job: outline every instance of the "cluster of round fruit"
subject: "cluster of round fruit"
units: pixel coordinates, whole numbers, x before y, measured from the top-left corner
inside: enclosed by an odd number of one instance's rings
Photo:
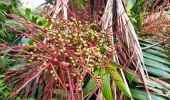
[[[62,71],[66,72],[67,69],[69,69],[71,74],[72,79],[79,77],[79,80],[75,80],[76,83],[79,83],[82,87],[84,78],[87,74],[93,74],[95,68],[100,67],[102,66],[105,61],[106,63],[107,58],[111,58],[112,52],[112,38],[107,31],[98,31],[93,27],[96,27],[98,23],[94,22],[90,24],[88,23],[83,23],[74,19],[70,20],[72,21],[61,21],[54,24],[56,25],[52,27],[56,29],[57,30],[53,30],[51,29],[46,32],[47,33],[41,32],[40,37],[43,37],[42,42],[37,42],[38,40],[33,42],[33,44],[38,48],[34,48],[32,52],[33,52],[32,57],[28,61],[32,62],[36,60],[43,62],[43,65],[47,65],[49,63],[53,64],[56,70],[55,70],[51,68],[50,71],[55,80],[57,80],[57,76],[53,73],[56,72],[60,78],[61,74],[60,70],[62,67]],[[39,71],[42,68],[40,67]],[[36,54],[35,56],[33,55]]]

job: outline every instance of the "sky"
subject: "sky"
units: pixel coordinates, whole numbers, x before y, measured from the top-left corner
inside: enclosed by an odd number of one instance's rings
[[[31,8],[35,8],[41,4],[45,2],[45,0],[21,0],[23,4],[23,7]]]

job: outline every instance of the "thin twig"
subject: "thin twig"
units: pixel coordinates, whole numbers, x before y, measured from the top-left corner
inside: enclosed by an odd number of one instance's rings
[[[165,43],[165,42],[167,39],[164,40],[159,42],[149,46],[145,47],[142,48],[142,50],[150,49],[151,48],[160,44]]]

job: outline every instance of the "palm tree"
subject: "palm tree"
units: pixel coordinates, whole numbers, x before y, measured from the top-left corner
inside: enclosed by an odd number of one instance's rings
[[[144,71],[145,67],[143,61],[143,56],[140,45],[139,44],[138,39],[135,32],[132,24],[126,12],[126,10],[127,0],[89,0],[91,1],[87,1],[90,7],[90,10],[88,10],[93,18],[91,19],[96,20],[98,20],[98,18],[100,19],[99,24],[100,22],[101,26],[100,28],[103,30],[106,30],[111,33],[113,33],[112,40],[113,44],[113,48],[117,49],[117,52],[120,52],[122,50],[126,52],[118,54],[117,55],[113,55],[113,60],[121,65],[133,70],[139,71],[143,79],[146,89],[146,90],[148,93],[149,94],[146,83],[147,75]],[[72,5],[68,6],[71,1],[65,0],[62,1],[58,0],[51,0],[50,2],[52,5],[51,9],[48,11],[53,11],[49,13],[57,14],[61,12],[63,13],[64,18],[66,18],[66,19],[71,16],[67,15],[67,12],[70,12],[71,6]],[[119,70],[127,87],[129,87],[126,80],[123,70]],[[116,100],[118,96],[116,90],[116,86],[114,86],[114,96]],[[83,2],[83,0],[78,1],[80,2],[77,1],[77,4],[81,2]],[[99,16],[99,12],[103,12],[103,14]],[[116,44],[120,45],[117,48]],[[60,6],[60,11],[56,11],[59,9]],[[148,98],[150,99],[150,97],[148,94]],[[79,7],[81,5],[80,3]],[[47,6],[44,7],[47,8]],[[104,7],[104,9],[101,8]],[[114,85],[114,80],[113,83]],[[66,7],[67,5],[67,9]]]
[[[145,72],[146,70],[146,68],[144,64],[142,51],[140,46],[138,40],[136,33],[132,24],[126,12],[126,8],[128,1],[126,0],[90,0],[88,1],[87,1],[90,7],[90,11],[89,9],[86,9],[90,12],[86,14],[89,14],[92,18],[90,19],[97,20],[101,26],[100,28],[108,31],[111,33],[113,33],[112,39],[113,43],[113,47],[119,52],[121,51],[120,48],[124,50],[125,51],[124,54],[121,53],[113,56],[114,61],[118,63],[123,66],[125,66],[130,69],[136,72],[136,71],[140,71],[139,72],[142,77],[145,88],[146,91],[148,95],[148,99],[151,99],[146,81],[149,80],[147,72]],[[127,87],[128,87],[127,81],[124,74],[126,72],[122,70],[119,70],[125,82]],[[119,97],[117,95],[116,86],[114,86],[114,90],[113,90],[115,99],[118,99],[115,97]],[[61,1],[59,0],[54,0],[50,2],[56,2],[52,4],[55,5],[57,4],[54,4]],[[83,0],[80,0],[78,3],[78,0],[76,5],[81,6],[80,5]],[[64,10],[69,12],[68,9],[70,9],[68,5],[68,7],[67,10]],[[119,47],[116,47],[116,44],[119,44]],[[148,1],[144,2],[146,3],[146,4],[150,2]],[[69,2],[68,0],[66,4],[63,4],[65,5]],[[166,0],[162,2],[166,2]],[[68,18],[70,17],[68,14]],[[75,0],[75,4],[76,2],[76,0]],[[161,4],[161,2],[158,3]],[[115,82],[111,83],[114,84],[114,83]],[[76,9],[71,9],[74,10]]]
[[[139,44],[138,38],[126,10],[127,2],[126,0],[88,0],[90,1],[82,0],[48,0],[44,8],[45,12],[44,16],[50,20],[43,19],[45,18],[36,19],[33,15],[30,23],[11,14],[6,14],[6,16],[14,19],[27,28],[29,32],[23,32],[13,27],[8,26],[26,38],[30,39],[30,42],[21,46],[8,46],[5,44],[1,44],[0,50],[8,49],[13,52],[18,52],[17,54],[2,52],[0,53],[9,56],[14,56],[23,57],[27,63],[20,69],[7,73],[5,80],[11,84],[17,84],[19,85],[11,95],[10,97],[17,95],[20,91],[24,92],[23,97],[27,97],[34,96],[39,99],[43,98],[43,99],[56,97],[60,98],[71,99],[73,100],[78,98],[85,99],[104,99],[109,100],[116,99],[121,100],[129,98],[131,99],[136,98],[145,98],[150,100],[156,96],[150,93],[149,90],[154,93],[161,93],[161,96],[167,96],[151,85],[151,81],[157,84],[159,81],[159,85],[153,85],[160,88],[164,88],[170,86],[168,84],[148,75],[147,70],[149,74],[158,75],[164,78],[169,75],[164,70],[168,71],[168,67],[163,64],[170,64],[165,60],[158,57],[153,56],[154,52],[147,51],[148,47],[145,46],[153,43],[141,40],[140,41],[144,46],[144,54]],[[158,74],[154,72],[152,67],[157,67],[162,70],[167,76]],[[90,55],[88,47],[92,47],[96,45],[97,51]],[[81,57],[76,55],[80,55],[79,50],[74,48],[83,48],[84,52]],[[153,66],[153,64],[147,63],[149,61],[164,67]],[[141,89],[145,89],[146,93],[135,89],[139,87]],[[74,39],[69,37],[70,31],[74,35]],[[138,82],[138,85],[132,86],[132,81]],[[26,9],[26,15],[30,15],[30,10]],[[96,55],[97,53],[97,58],[103,58],[105,61],[96,59]],[[31,22],[36,22],[41,21],[39,25]],[[111,54],[105,52],[109,52],[106,50],[112,50]],[[83,67],[86,61],[88,66]],[[95,57],[89,61],[90,56]],[[145,64],[143,58],[143,53],[145,57]],[[81,40],[79,34],[83,35]],[[105,34],[104,37],[98,34]],[[159,58],[161,62],[157,60],[156,58]],[[13,79],[14,75],[17,78]],[[152,61],[150,56],[154,59]],[[72,65],[76,66],[74,69]],[[36,34],[33,34],[35,30]],[[24,54],[20,53],[20,52],[24,52]],[[157,96],[156,98],[162,98]],[[74,52],[76,56],[75,58]]]

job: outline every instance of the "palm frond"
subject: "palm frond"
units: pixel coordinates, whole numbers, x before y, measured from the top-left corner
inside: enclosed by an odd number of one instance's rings
[[[170,68],[169,59],[165,53],[164,49],[160,46],[162,45],[157,45],[152,47],[151,47],[147,49],[143,50],[144,56],[144,61],[146,68],[147,71],[149,75],[149,78],[147,80],[147,86],[150,92],[152,100],[165,100],[170,99],[170,84],[168,80],[170,80]],[[141,83],[142,85],[139,84],[134,88],[131,87],[132,96],[139,99],[139,98],[143,99],[146,98],[147,93],[145,91],[141,90],[143,87],[143,82],[141,81],[135,81]],[[150,45],[154,45],[154,43],[150,41],[142,39],[139,39],[141,46],[142,47],[144,48],[150,46]]]
[[[49,15],[53,16],[53,18],[56,18],[59,13],[62,13],[63,14],[63,18],[66,19],[68,19],[68,10],[67,12],[68,8],[67,9],[69,0],[50,0],[45,3],[45,8],[44,6],[45,11],[47,11]]]
[[[141,48],[139,44],[137,36],[133,26],[126,12],[125,6],[123,3],[125,2],[121,0],[108,0],[105,10],[105,14],[104,12],[101,22],[103,27],[103,29],[107,29],[111,32],[116,34],[113,34],[113,45],[114,47],[116,43],[119,43],[120,47],[118,48],[123,48],[125,51],[125,55],[122,53],[121,53],[117,55],[113,55],[117,57],[117,61],[115,62],[119,62],[122,66],[131,67],[132,69],[139,70],[144,82],[146,91],[147,91],[149,99],[150,97],[149,93],[146,83],[147,85],[146,79],[147,81],[147,73],[144,72],[145,67],[144,64],[143,60],[143,56]],[[126,83],[127,83],[123,72],[121,69],[121,74],[125,82]],[[116,31],[114,30],[113,32],[113,28],[116,24]],[[117,16],[116,19],[113,17],[116,15]],[[116,12],[114,16],[113,13]],[[128,88],[128,85],[127,86]]]

